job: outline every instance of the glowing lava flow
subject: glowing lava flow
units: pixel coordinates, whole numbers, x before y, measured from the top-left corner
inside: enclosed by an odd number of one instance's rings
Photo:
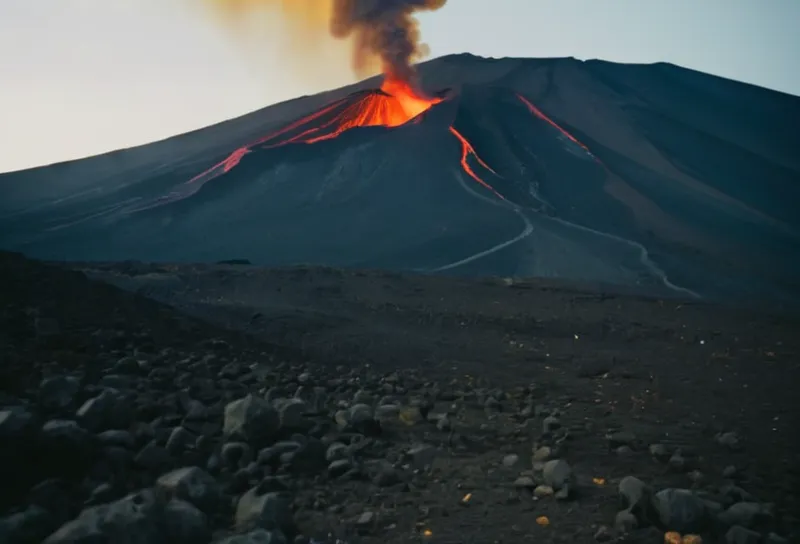
[[[416,93],[408,83],[386,78],[379,92],[372,92],[357,101],[347,104],[348,98],[338,100],[311,114],[303,117],[247,146],[239,148],[223,161],[192,178],[187,183],[206,182],[228,172],[240,163],[243,157],[257,147],[268,149],[292,143],[312,144],[320,141],[332,139],[353,128],[374,126],[397,127],[419,118],[420,115],[442,100],[441,98],[425,98]],[[338,109],[342,109],[329,119],[317,125],[311,123]],[[282,139],[278,138],[296,130],[301,130],[298,134]]]
[[[524,104],[526,105],[530,112],[556,129],[565,137],[580,147],[596,161],[600,162],[589,149],[589,148],[552,120],[547,116],[538,108],[532,103],[520,94],[517,94],[518,99]]]
[[[359,127],[381,126],[392,128],[420,120],[422,114],[444,99],[438,97],[430,98],[422,96],[408,83],[400,80],[387,78],[380,89],[350,96],[336,101],[307,116],[301,118],[249,145],[238,148],[222,161],[195,176],[170,193],[146,204],[135,207],[132,211],[140,211],[183,199],[194,194],[206,183],[229,172],[241,163],[244,156],[256,149],[270,149],[290,144],[311,144],[336,138],[348,130]],[[495,173],[477,154],[474,148],[463,135],[452,126],[448,129],[460,141],[462,148],[461,166],[470,177],[502,199],[501,195],[478,175],[469,163],[470,156],[474,158],[480,166],[489,171]]]
[[[443,100],[439,98],[426,98],[419,95],[408,83],[399,80],[385,79],[380,92],[370,93],[360,100],[349,105],[331,119],[321,125],[312,127],[290,138],[270,144],[266,147],[275,147],[289,143],[303,143],[312,144],[320,141],[332,139],[353,128],[374,126],[397,127],[419,118],[420,115]],[[300,125],[306,122],[302,119]]]
[[[490,167],[478,156],[473,147],[463,135],[452,126],[448,129],[460,142],[462,146],[462,150],[461,165],[463,170],[471,177],[480,184],[493,192],[495,195],[504,200],[506,199],[496,191],[492,186],[487,183],[477,175],[469,164],[468,159],[470,155],[476,159],[480,165],[491,172],[496,175],[496,172]]]

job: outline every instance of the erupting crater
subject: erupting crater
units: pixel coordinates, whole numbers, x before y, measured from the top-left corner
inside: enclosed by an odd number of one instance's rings
[[[386,75],[381,87],[356,92],[332,102],[309,114],[299,118],[250,144],[234,150],[223,160],[193,177],[171,192],[147,203],[134,205],[125,211],[129,214],[157,207],[186,198],[197,192],[207,183],[226,174],[239,165],[247,154],[261,150],[270,150],[289,145],[311,145],[336,138],[349,130],[366,127],[385,127],[391,129],[414,123],[422,123],[425,118],[424,114],[439,104],[449,100],[460,99],[461,93],[457,94],[447,89],[430,96],[418,90],[416,86],[402,79]],[[480,157],[475,145],[462,130],[457,129],[454,120],[440,128],[456,140],[460,147],[460,157],[454,153],[453,160],[468,177],[501,201],[507,201],[511,196],[502,194],[487,179],[499,179],[503,177]],[[546,115],[522,94],[514,93],[514,100],[535,117],[547,124],[569,143],[578,147],[596,162],[602,164],[585,145]]]
[[[202,185],[227,173],[238,165],[247,154],[259,149],[272,149],[291,144],[312,144],[333,139],[352,129],[363,127],[381,127],[394,128],[421,121],[422,115],[433,107],[449,98],[445,91],[434,97],[426,96],[407,81],[387,76],[379,89],[373,89],[352,94],[327,105],[246,146],[236,149],[224,160],[190,179],[185,183]],[[460,165],[464,172],[472,179],[501,199],[505,198],[479,175],[479,168],[497,175],[478,155],[474,147],[463,134],[451,125],[448,130],[458,141],[461,146]],[[182,198],[180,191],[159,199],[154,203],[132,210],[139,211],[168,203]],[[469,163],[472,158],[475,162],[474,166]]]
[[[379,90],[372,90],[362,94],[357,100],[351,102],[348,98],[338,101],[319,111],[295,122],[262,140],[269,147],[275,147],[289,143],[305,143],[310,144],[336,137],[348,130],[360,127],[379,126],[394,128],[419,119],[421,114],[442,101],[440,97],[428,98],[413,89],[409,83],[400,80],[387,78]],[[311,126],[290,137],[274,141],[285,134],[306,125]],[[320,116],[332,111],[336,112],[328,119],[318,124],[313,124]]]

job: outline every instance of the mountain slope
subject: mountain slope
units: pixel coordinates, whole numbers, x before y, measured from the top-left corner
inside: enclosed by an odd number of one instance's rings
[[[799,98],[665,64],[627,65],[569,59],[487,59],[459,54],[419,65],[424,86],[442,101],[408,123],[392,128],[369,126],[344,131],[357,116],[392,115],[392,100],[377,89],[376,80],[266,108],[235,120],[158,143],[88,159],[0,176],[0,246],[45,259],[209,261],[242,257],[267,266],[306,263],[473,275],[544,276],[640,287],[656,294],[800,302],[800,221],[794,209],[800,200]]]

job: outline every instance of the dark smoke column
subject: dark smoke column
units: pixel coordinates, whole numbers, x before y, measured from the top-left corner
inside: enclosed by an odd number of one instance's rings
[[[413,16],[415,12],[436,10],[444,6],[447,0],[334,0],[334,12],[331,24],[331,34],[338,38],[354,37],[355,41],[354,62],[356,68],[364,66],[369,55],[376,54],[381,58],[384,72],[389,79],[397,79],[414,84],[414,71],[410,64],[416,59],[425,54],[425,45],[421,44],[417,22]]]

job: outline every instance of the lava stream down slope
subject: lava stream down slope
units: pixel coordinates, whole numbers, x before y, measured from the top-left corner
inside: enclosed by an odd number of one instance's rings
[[[386,78],[380,88],[359,92],[335,101],[312,113],[302,117],[246,146],[239,147],[223,160],[188,180],[189,190],[174,191],[149,203],[134,206],[127,211],[140,211],[168,203],[193,194],[203,185],[229,172],[239,164],[245,155],[254,151],[272,149],[291,144],[314,144],[335,138],[352,129],[368,127],[396,128],[411,123],[421,123],[425,113],[433,107],[453,97],[452,91],[443,91],[431,98],[423,96],[407,83],[399,80]],[[477,163],[477,167],[496,175],[495,171],[481,159],[470,141],[452,124],[446,128],[461,145],[461,167],[467,175],[502,200],[506,199],[488,183],[481,176],[471,164],[471,160]],[[545,120],[578,144],[576,140],[519,94],[519,99],[538,117]]]

